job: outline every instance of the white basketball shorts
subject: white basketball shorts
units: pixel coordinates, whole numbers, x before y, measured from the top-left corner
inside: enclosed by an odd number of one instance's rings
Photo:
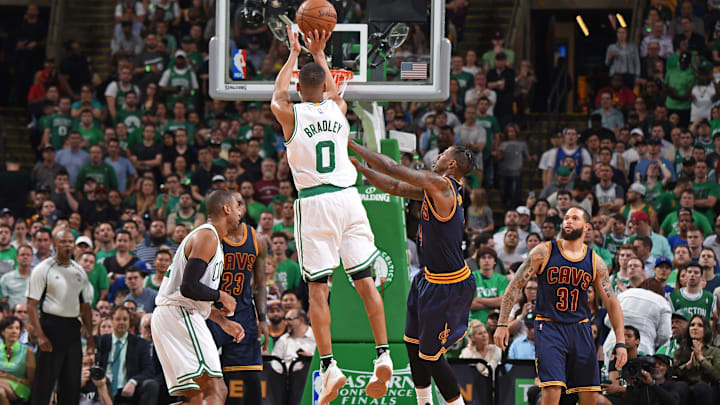
[[[297,199],[294,203],[295,215],[295,225],[294,230],[299,263],[306,281],[313,281],[333,273],[333,269],[339,266],[341,260],[347,273],[352,274],[370,266],[380,253],[375,246],[374,239],[364,206],[362,204],[359,193],[355,187],[349,187],[338,191],[334,191]]]
[[[157,306],[154,311],[151,322],[151,329],[156,352],[162,366],[168,389],[171,395],[180,391],[198,389],[198,385],[193,379],[201,376],[206,373],[213,377],[222,378],[222,371],[218,350],[204,318],[197,310],[187,309],[180,306]]]

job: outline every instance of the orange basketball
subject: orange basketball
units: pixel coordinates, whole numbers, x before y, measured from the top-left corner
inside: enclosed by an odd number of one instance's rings
[[[329,32],[333,30],[337,22],[337,14],[332,4],[326,0],[307,0],[302,3],[297,12],[296,21],[301,31],[306,34],[314,30],[320,31],[325,30]]]

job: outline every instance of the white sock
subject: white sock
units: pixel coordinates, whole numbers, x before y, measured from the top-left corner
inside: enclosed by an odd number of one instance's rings
[[[448,401],[447,404],[450,405],[466,405],[461,394],[458,398],[453,401]]]
[[[432,394],[431,387],[430,386],[423,388],[415,388],[417,401],[418,405],[433,405],[432,398]]]

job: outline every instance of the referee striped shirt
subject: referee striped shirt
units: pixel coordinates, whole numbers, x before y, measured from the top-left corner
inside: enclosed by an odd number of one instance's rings
[[[44,260],[33,268],[27,285],[26,297],[40,301],[45,296],[41,309],[43,313],[66,318],[77,318],[80,314],[80,304],[85,303],[92,303],[93,295],[93,288],[83,268],[77,263],[71,260],[70,264],[64,265],[57,261],[56,257],[51,257]]]

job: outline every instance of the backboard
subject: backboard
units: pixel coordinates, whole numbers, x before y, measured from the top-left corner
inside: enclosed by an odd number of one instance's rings
[[[338,13],[338,23],[328,44],[326,51],[330,68],[353,70],[354,76],[343,95],[346,100],[371,101],[431,101],[447,99],[449,91],[451,44],[444,36],[445,0],[331,0]],[[285,26],[290,24],[296,32],[295,11],[302,1],[296,0],[217,0],[216,13],[216,35],[210,40],[210,97],[223,100],[271,100],[274,85],[274,74],[287,58]],[[313,59],[305,52],[300,58],[298,67]],[[290,94],[295,101],[300,99],[292,84]]]

